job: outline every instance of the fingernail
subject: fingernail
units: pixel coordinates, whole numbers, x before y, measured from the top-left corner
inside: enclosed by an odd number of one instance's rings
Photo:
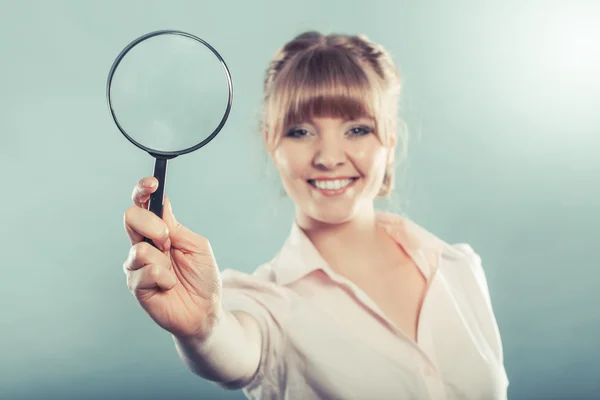
[[[146,180],[143,182],[143,186],[146,187],[150,188],[155,186],[156,185],[156,181],[154,180]]]

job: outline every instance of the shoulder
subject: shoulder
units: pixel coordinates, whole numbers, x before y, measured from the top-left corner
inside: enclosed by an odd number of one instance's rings
[[[458,263],[464,266],[466,268],[460,268],[460,271],[471,276],[477,283],[481,290],[482,290],[487,294],[488,291],[486,275],[482,263],[482,259],[479,253],[477,253],[469,243],[456,243],[448,246],[448,251],[443,253],[447,259]]]
[[[491,307],[491,301],[486,274],[482,264],[482,259],[479,253],[475,251],[471,245],[467,243],[456,243],[448,246],[442,254],[442,261],[445,275],[447,279],[454,280],[457,285],[462,288],[469,297],[482,297],[486,308]]]
[[[449,245],[454,255],[465,258],[475,261],[478,260],[480,261],[481,259],[478,253],[476,253],[472,246],[468,243],[461,242],[463,243],[455,243]]]
[[[413,220],[403,215],[385,211],[377,211],[377,220],[400,244],[421,250],[430,254],[441,254],[445,260],[460,263],[465,263],[476,267],[481,261],[479,256],[468,243],[451,243],[444,240],[440,237]]]

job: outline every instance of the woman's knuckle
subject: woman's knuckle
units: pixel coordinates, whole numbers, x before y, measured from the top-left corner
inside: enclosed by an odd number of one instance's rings
[[[132,259],[137,261],[138,262],[145,263],[148,259],[150,251],[150,247],[148,243],[144,242],[140,242],[132,246],[131,253]]]
[[[135,207],[133,206],[127,208],[124,214],[124,220],[126,224],[132,220],[135,212],[136,212]]]
[[[160,277],[161,273],[162,273],[161,268],[159,265],[154,264],[149,267],[148,275],[149,274],[150,279],[154,282]]]

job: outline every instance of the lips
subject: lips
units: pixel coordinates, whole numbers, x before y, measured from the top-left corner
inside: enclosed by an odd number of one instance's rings
[[[309,184],[317,188],[324,190],[338,190],[343,188],[349,185],[354,182],[358,178],[336,178],[334,179],[322,179],[308,180]]]
[[[315,190],[325,196],[337,196],[342,194],[349,188],[353,186],[358,179],[357,177],[341,177],[339,178],[325,178],[327,179],[320,178],[312,180],[308,180],[309,185]]]

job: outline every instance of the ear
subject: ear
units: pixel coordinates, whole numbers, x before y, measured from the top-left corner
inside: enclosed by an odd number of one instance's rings
[[[273,149],[269,139],[270,139],[270,137],[269,132],[265,130],[263,133],[263,136],[265,148],[267,152],[268,157],[270,158],[271,162],[275,163],[274,155],[273,153]]]
[[[265,148],[269,154],[270,155],[272,155],[271,147],[269,141],[270,136],[268,131],[265,130],[263,133],[264,144]]]
[[[397,140],[396,135],[391,135],[389,139],[389,147],[391,150],[395,149],[397,142]]]
[[[392,135],[389,139],[388,154],[388,162],[392,164],[395,160],[395,152],[397,141],[396,135]]]

